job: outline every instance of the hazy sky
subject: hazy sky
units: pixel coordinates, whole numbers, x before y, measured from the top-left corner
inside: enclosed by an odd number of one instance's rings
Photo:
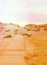
[[[0,21],[3,22],[9,22],[7,23],[11,22],[21,25],[28,24],[29,23],[33,23],[38,24],[47,23],[47,0],[0,0]]]

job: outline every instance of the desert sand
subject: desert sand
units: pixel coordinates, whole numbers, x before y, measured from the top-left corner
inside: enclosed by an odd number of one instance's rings
[[[47,24],[40,25],[30,24],[23,26],[25,27],[20,27],[19,25],[13,24],[9,23],[11,24],[2,23],[1,25],[0,23],[0,33],[1,31],[0,36],[0,65],[47,65]]]

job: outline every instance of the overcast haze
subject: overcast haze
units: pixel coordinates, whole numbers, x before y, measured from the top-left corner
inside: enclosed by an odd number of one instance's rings
[[[47,23],[47,0],[0,0],[0,21],[3,22],[8,22],[9,24],[9,22],[18,24],[23,26],[24,25],[29,23],[40,24]]]

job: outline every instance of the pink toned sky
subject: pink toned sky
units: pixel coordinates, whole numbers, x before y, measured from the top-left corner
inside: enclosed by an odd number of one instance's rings
[[[37,24],[42,24],[47,23],[47,0],[0,0],[0,21],[6,23],[14,23],[18,24],[22,26],[25,26],[23,25],[30,23],[28,24],[32,23]]]

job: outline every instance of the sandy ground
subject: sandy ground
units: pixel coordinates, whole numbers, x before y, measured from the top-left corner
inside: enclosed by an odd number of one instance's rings
[[[47,65],[47,31],[34,31],[32,34],[32,35],[28,36],[28,35],[23,35],[18,33],[18,34],[15,34],[13,32],[8,32],[6,33],[4,32],[2,34],[0,33],[1,36],[0,36],[0,65]],[[6,37],[6,35],[10,35]],[[11,35],[11,36],[10,36]]]

